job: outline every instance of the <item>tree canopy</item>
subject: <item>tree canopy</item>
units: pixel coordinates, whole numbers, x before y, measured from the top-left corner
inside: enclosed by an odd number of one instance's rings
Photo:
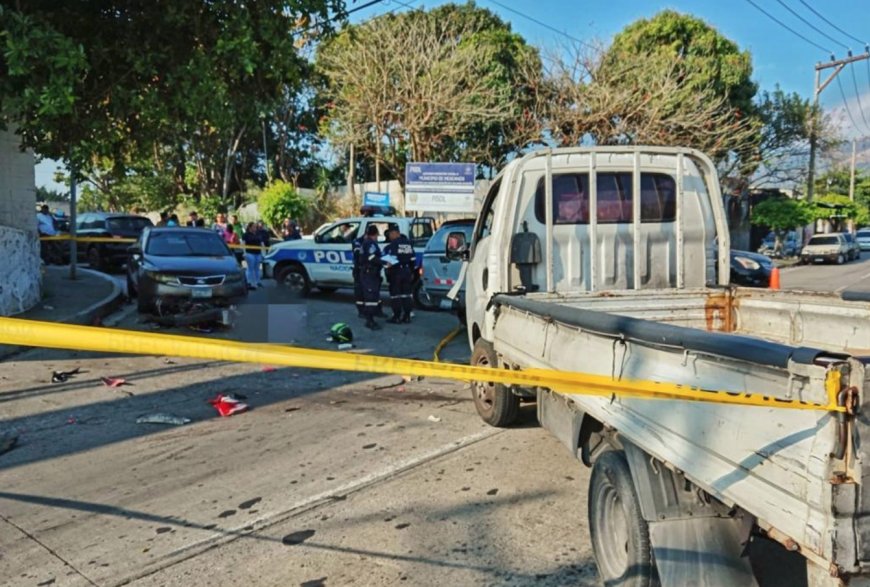
[[[797,228],[806,224],[812,220],[812,214],[805,202],[785,197],[772,197],[762,201],[753,207],[751,215],[750,222],[755,225],[767,226],[778,233]]]
[[[349,26],[317,49],[316,66],[327,82],[321,97],[328,109],[320,128],[335,144],[354,144],[371,158],[379,158],[395,177],[402,178],[406,160],[472,160],[491,167],[502,164],[509,153],[516,151],[540,134],[537,122],[524,115],[531,102],[525,78],[526,69],[540,68],[539,54],[492,12],[469,4],[460,6],[449,4],[430,11],[417,10],[380,16],[358,25]]]

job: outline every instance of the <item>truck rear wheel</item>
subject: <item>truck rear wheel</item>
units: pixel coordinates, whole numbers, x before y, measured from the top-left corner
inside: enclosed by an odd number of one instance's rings
[[[490,382],[472,382],[471,387],[473,402],[478,413],[485,422],[496,427],[506,427],[515,422],[519,413],[520,398],[503,385]],[[492,344],[480,337],[475,343],[471,359],[472,366],[497,368],[498,361]]]
[[[609,451],[600,455],[593,466],[588,497],[588,511],[591,539],[600,578],[606,587],[650,587],[658,585],[647,524],[641,513],[639,501],[635,491],[630,469],[623,452]]]

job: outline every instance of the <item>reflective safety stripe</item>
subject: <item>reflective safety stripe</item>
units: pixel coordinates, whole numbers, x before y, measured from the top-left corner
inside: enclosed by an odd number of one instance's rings
[[[367,306],[378,306],[379,304],[379,302],[364,302],[364,305]]]

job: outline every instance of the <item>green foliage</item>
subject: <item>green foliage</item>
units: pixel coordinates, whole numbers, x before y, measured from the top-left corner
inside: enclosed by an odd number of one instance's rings
[[[43,186],[36,186],[36,202],[52,202],[69,201],[69,193],[47,188]]]
[[[222,182],[227,154],[248,129],[258,129],[261,116],[298,88],[309,68],[307,60],[299,53],[293,33],[301,22],[324,21],[343,10],[342,0],[263,0],[241,6],[234,0],[198,0],[168,3],[121,0],[110,5],[94,0],[69,3],[52,0],[31,0],[0,11],[0,109],[6,122],[14,122],[25,144],[44,156],[73,162],[78,170],[89,171],[96,157],[108,157],[121,168],[151,152],[155,146],[172,148],[182,171],[192,147],[202,165],[210,165],[213,186]]]
[[[859,204],[851,201],[848,197],[840,194],[832,193],[828,193],[815,198],[809,207],[813,220],[825,220],[845,218],[849,219],[858,220],[864,219],[866,222],[867,214],[867,209]]]
[[[298,193],[292,184],[278,180],[266,187],[258,197],[258,210],[264,222],[277,232],[286,218],[296,219],[304,215],[309,205],[308,201]]]
[[[666,9],[651,18],[638,20],[617,34],[593,77],[609,77],[608,82],[615,93],[645,91],[650,95],[644,109],[658,113],[662,120],[690,120],[691,124],[681,123],[685,130],[671,137],[665,127],[660,141],[696,147],[705,151],[719,163],[726,162],[744,176],[751,174],[759,162],[756,153],[761,122],[753,101],[758,86],[751,80],[752,70],[751,57],[748,51],[741,51],[737,45],[701,19]],[[658,79],[677,79],[677,86],[657,95],[652,87]],[[703,112],[706,119],[715,114],[719,119],[707,126],[691,117],[694,110]],[[711,104],[716,104],[716,113],[703,111]],[[613,72],[619,72],[618,76],[608,75]]]
[[[770,197],[753,207],[751,214],[750,222],[755,225],[767,226],[778,232],[790,230],[808,223],[812,218],[812,213],[803,201],[782,197]]]

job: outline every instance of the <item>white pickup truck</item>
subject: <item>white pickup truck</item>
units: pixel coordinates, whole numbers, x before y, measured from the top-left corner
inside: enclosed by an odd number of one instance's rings
[[[346,218],[321,226],[310,239],[306,238],[280,242],[270,247],[264,259],[266,275],[274,277],[278,283],[304,295],[308,294],[311,288],[315,287],[325,292],[331,292],[339,288],[353,288],[352,267],[352,241],[364,234],[369,225],[377,226],[380,233],[379,241],[383,246],[385,229],[392,224],[398,225],[400,232],[410,239],[416,250],[418,268],[426,244],[434,233],[435,221],[430,217],[373,216]]]
[[[705,155],[690,149],[650,147],[545,149],[510,162],[491,185],[468,247],[459,232],[449,238],[447,256],[467,259],[464,270],[468,333],[473,364],[509,369],[544,368],[602,375],[613,378],[665,382],[735,394],[760,393],[781,402],[819,402],[835,397],[848,413],[671,400],[563,395],[547,390],[474,383],[473,400],[482,419],[495,426],[507,426],[517,417],[522,398],[535,398],[539,422],[592,470],[588,502],[590,534],[600,576],[605,585],[867,585],[870,581],[870,479],[863,474],[870,443],[870,421],[863,413],[870,358],[870,305],[826,294],[729,288],[729,238],[715,167]]]

